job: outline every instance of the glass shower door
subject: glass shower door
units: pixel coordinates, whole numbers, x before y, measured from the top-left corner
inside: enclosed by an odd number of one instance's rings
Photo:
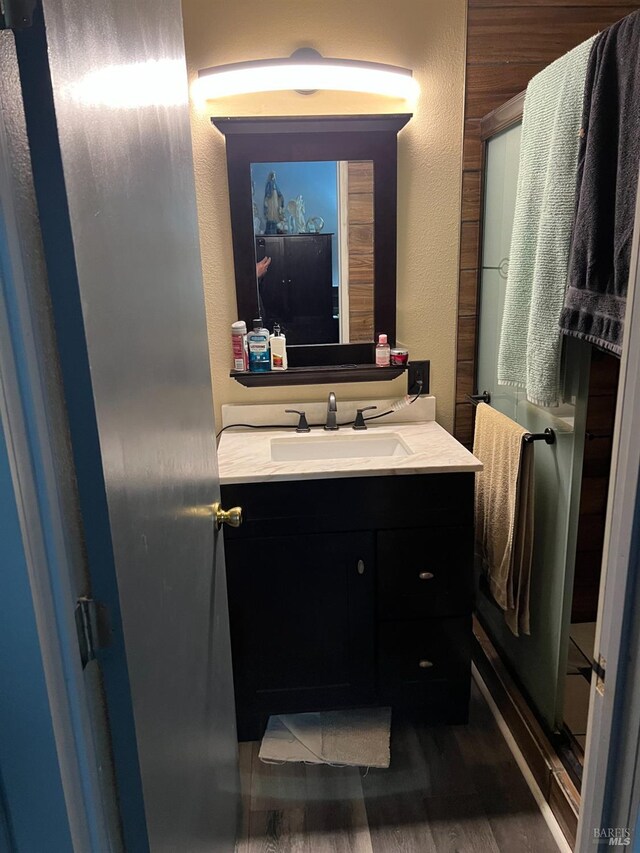
[[[524,393],[513,387],[497,385],[497,365],[517,184],[521,127],[519,122],[488,140],[486,145],[485,186],[477,371],[477,392],[488,391],[491,395],[491,405],[532,432],[542,432],[547,426],[554,429],[557,441],[552,446],[539,441],[535,446],[535,531],[530,603],[531,635],[516,638],[505,625],[502,611],[481,588],[476,599],[478,613],[494,644],[518,679],[538,713],[552,730],[561,724],[564,674],[568,643],[587,398],[590,348],[578,340],[566,340],[564,356],[564,405],[553,408],[540,407],[527,402]]]

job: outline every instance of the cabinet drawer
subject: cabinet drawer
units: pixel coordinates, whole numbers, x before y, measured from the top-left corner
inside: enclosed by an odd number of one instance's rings
[[[436,620],[428,622],[387,622],[379,624],[378,647],[378,675],[379,687],[383,693],[393,693],[402,688],[446,681],[466,681],[470,678],[471,621],[470,617]]]
[[[407,529],[429,526],[435,531],[441,526],[472,526],[474,473],[448,473],[442,474],[412,475],[310,480],[222,485],[223,506],[243,506],[243,524],[241,528],[225,528],[225,541],[248,539],[255,536],[287,535],[293,530],[298,533],[345,532],[386,528]]]
[[[473,602],[473,532],[471,527],[452,527],[436,529],[409,529],[401,531],[379,531],[377,541],[378,563],[378,614],[381,619],[397,619],[465,615],[471,611]]]

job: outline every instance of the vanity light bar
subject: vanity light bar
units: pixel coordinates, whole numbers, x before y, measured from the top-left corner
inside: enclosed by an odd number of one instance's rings
[[[205,100],[243,94],[274,91],[293,90],[306,94],[319,90],[329,90],[363,92],[404,99],[413,99],[419,94],[419,87],[410,69],[383,64],[363,61],[325,58],[313,49],[299,49],[290,58],[234,63],[200,70],[195,85],[195,97]]]

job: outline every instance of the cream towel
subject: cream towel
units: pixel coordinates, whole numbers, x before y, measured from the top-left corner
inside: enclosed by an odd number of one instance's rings
[[[529,618],[529,595],[533,538],[533,445],[522,441],[527,430],[490,406],[482,403],[477,407],[473,453],[483,464],[483,471],[476,473],[475,498],[476,549],[482,561],[482,566],[495,601],[505,612],[505,621],[515,635],[530,633]]]

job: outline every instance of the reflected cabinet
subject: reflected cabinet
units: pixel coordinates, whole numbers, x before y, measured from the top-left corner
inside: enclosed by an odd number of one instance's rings
[[[270,266],[258,282],[260,313],[265,324],[271,331],[276,323],[284,330],[289,345],[304,344],[339,343],[337,307],[334,303],[332,272],[332,233],[320,234],[268,235],[256,237],[256,258],[258,262],[266,257],[271,259]]]

